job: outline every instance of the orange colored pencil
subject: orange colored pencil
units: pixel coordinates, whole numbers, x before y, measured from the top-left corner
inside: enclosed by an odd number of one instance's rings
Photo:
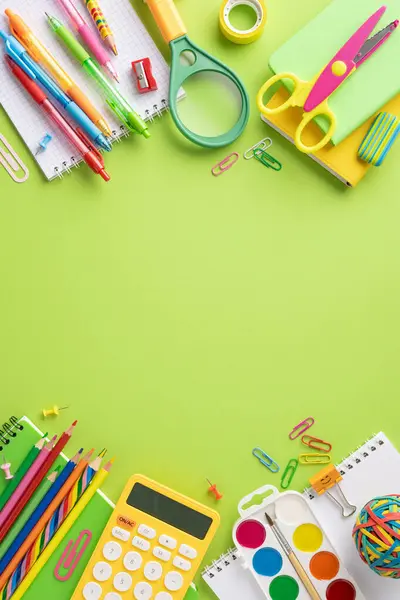
[[[93,452],[93,449],[83,457],[74,470],[69,478],[65,483],[48,507],[41,518],[21,545],[19,549],[4,571],[0,576],[0,590],[2,590],[8,579],[18,565],[20,561],[31,546],[35,541],[37,537],[52,516],[55,511],[72,488],[83,472],[88,465]]]

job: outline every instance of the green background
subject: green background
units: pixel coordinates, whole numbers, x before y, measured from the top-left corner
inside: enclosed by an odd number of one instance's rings
[[[223,523],[206,559],[215,558],[231,544],[231,532],[239,499],[265,483],[279,484],[280,476],[270,474],[250,453],[259,444],[283,466],[301,451],[300,444],[287,440],[290,429],[309,414],[318,420],[312,432],[332,442],[336,461],[381,428],[395,443],[400,441],[397,427],[400,280],[398,173],[400,145],[395,146],[383,167],[372,171],[356,190],[348,190],[273,133],[273,153],[285,166],[278,174],[254,161],[241,160],[230,172],[218,178],[211,177],[210,168],[227,154],[228,150],[208,151],[190,145],[175,131],[169,116],[153,124],[150,141],[136,137],[117,145],[106,163],[114,179],[107,185],[83,168],[61,181],[46,183],[2,112],[0,128],[18,150],[32,171],[28,182],[18,187],[0,170],[0,315],[1,361],[0,396],[3,416],[25,414],[39,421],[41,407],[70,404],[69,410],[45,427],[54,433],[80,419],[70,453],[79,445],[105,447],[118,459],[104,490],[116,501],[129,475],[139,471],[197,499],[215,505],[207,493],[206,476],[216,483],[225,496],[218,505]],[[193,40],[234,68],[244,79],[252,101],[252,115],[245,133],[230,149],[240,153],[270,132],[260,120],[255,105],[256,92],[268,76],[268,56],[328,2],[282,0],[270,3],[267,28],[259,43],[238,47],[223,39],[218,28],[219,0],[177,0]],[[168,57],[146,6],[138,0],[133,3]],[[295,488],[301,490],[314,469],[302,468],[295,477]],[[213,598],[205,585],[201,584],[201,599]]]

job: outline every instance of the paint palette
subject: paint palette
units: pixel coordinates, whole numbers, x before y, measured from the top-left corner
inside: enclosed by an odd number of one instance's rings
[[[234,525],[233,538],[247,566],[252,573],[265,596],[269,600],[310,600],[310,595],[290,561],[275,533],[276,529],[269,526],[265,514],[267,512],[286,539],[311,581],[321,600],[366,600],[354,580],[345,568],[304,497],[300,493],[290,491],[281,494],[274,486],[265,486],[242,500],[239,504],[239,512],[242,518]],[[263,496],[270,491],[270,495],[261,502],[248,508],[256,496]]]

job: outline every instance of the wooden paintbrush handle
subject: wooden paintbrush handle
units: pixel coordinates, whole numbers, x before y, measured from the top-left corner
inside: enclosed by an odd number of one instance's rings
[[[322,600],[319,594],[315,588],[307,573],[296,556],[292,551],[289,557],[292,564],[300,578],[309,595],[312,600]]]

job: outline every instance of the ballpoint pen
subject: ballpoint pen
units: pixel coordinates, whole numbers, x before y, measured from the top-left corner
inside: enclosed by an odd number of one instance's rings
[[[112,147],[109,141],[93,123],[77,104],[70,99],[61,89],[33,59],[29,55],[25,48],[12,36],[7,34],[0,30],[0,37],[5,43],[5,48],[7,55],[29,75],[31,79],[36,80],[60,103],[62,107],[68,114],[96,144],[106,151],[111,151]]]
[[[119,119],[131,130],[143,135],[145,138],[149,138],[150,134],[146,124],[141,118],[133,109],[112,83],[105,77],[96,63],[68,29],[57,19],[46,14],[50,25],[50,26],[55,33],[65,44],[84,69],[102,88],[105,93],[107,103]]]
[[[85,0],[86,6],[90,14],[92,19],[96,26],[101,37],[104,42],[113,52],[116,56],[118,54],[113,34],[100,6],[98,0]]]
[[[7,55],[6,60],[9,67],[13,74],[17,78],[33,99],[42,109],[57,125],[63,132],[70,142],[76,149],[86,163],[95,173],[100,175],[105,181],[109,181],[110,177],[105,170],[103,158],[98,151],[84,135],[79,129],[74,130],[47,97],[43,90]]]
[[[64,10],[68,16],[72,24],[83,40],[88,48],[102,67],[107,70],[111,77],[118,82],[118,76],[114,68],[106,50],[105,50],[98,37],[87,24],[73,2],[73,0],[58,0],[59,4]]]
[[[9,20],[11,32],[26,49],[32,58],[47,69],[53,76],[63,90],[74,100],[105,135],[110,136],[112,135],[110,128],[104,118],[87,97],[69,76],[62,68],[51,54],[41,43],[21,18],[9,9],[5,9],[5,13]]]

